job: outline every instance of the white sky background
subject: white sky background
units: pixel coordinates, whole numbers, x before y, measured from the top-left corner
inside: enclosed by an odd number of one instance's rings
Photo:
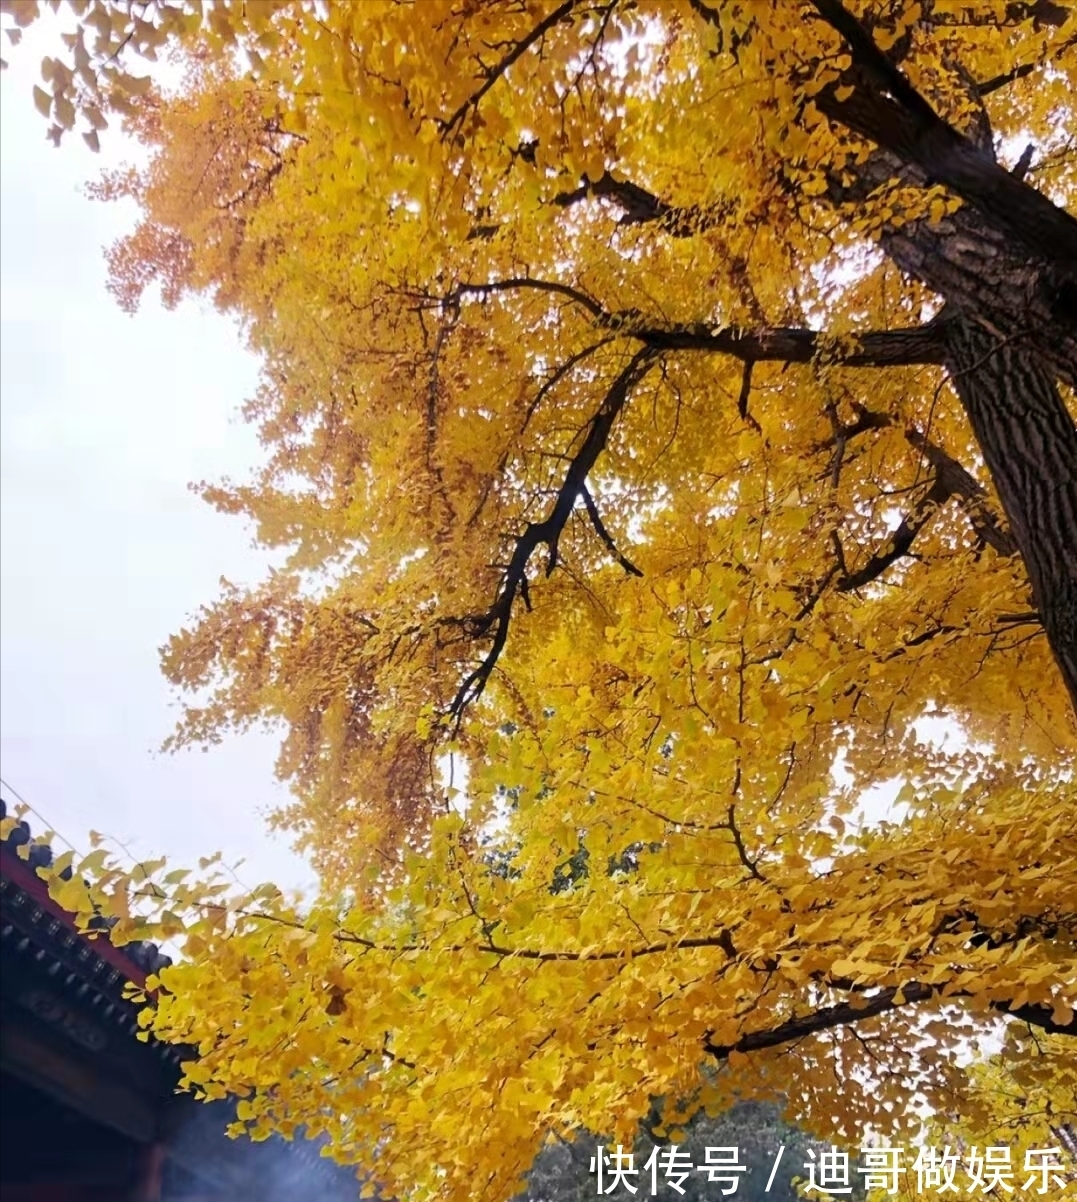
[[[230,862],[245,856],[244,881],[271,879],[283,887],[310,883],[310,874],[282,837],[268,834],[261,814],[287,796],[272,772],[277,740],[267,735],[236,737],[208,752],[157,753],[178,715],[175,698],[158,669],[158,647],[216,592],[221,575],[240,583],[260,575],[262,562],[241,522],[216,513],[187,490],[188,481],[246,475],[260,453],[254,432],[239,422],[237,407],[255,388],[257,366],[228,318],[190,303],[169,314],[150,293],[136,317],[123,314],[106,291],[103,249],[132,225],[133,208],[90,201],[80,190],[102,168],[135,156],[116,126],[102,134],[102,154],[93,156],[75,134],[54,150],[30,96],[43,54],[54,53],[55,26],[28,31],[19,47],[2,47],[10,64],[0,83],[0,768],[4,777],[65,837],[85,851],[90,828],[118,838],[139,855],[162,854],[183,863],[220,849]]]

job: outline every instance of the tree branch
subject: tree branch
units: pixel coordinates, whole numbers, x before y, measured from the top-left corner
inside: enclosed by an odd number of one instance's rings
[[[572,191],[563,191],[554,196],[553,203],[565,208],[591,197],[614,200],[623,211],[619,224],[627,226],[654,222],[673,237],[689,237],[721,223],[729,215],[726,206],[718,206],[708,209],[699,206],[679,207],[667,203],[651,192],[632,181],[618,179],[608,171],[596,180],[591,180],[585,175],[580,186]]]
[[[903,516],[897,528],[890,537],[886,550],[873,554],[865,564],[854,572],[842,576],[837,583],[838,592],[855,591],[878,579],[892,564],[909,553],[914,540],[933,515],[936,509],[948,499],[949,493],[937,477],[928,491],[910,515]]]
[[[462,123],[469,110],[477,109],[483,98],[515,62],[557,25],[570,16],[579,0],[566,0],[541,21],[523,38],[509,49],[498,62],[486,72],[486,78],[478,90],[466,99],[447,120],[438,122],[443,138],[451,135],[455,128]]]
[[[841,592],[854,591],[876,580],[895,562],[909,553],[915,539],[940,507],[953,497],[960,499],[969,513],[971,524],[981,543],[992,546],[1000,555],[1009,556],[1016,553],[1016,544],[1009,532],[1002,528],[995,517],[982,503],[984,492],[980,485],[956,460],[914,428],[908,428],[905,436],[911,444],[918,447],[937,472],[928,490],[910,514],[903,517],[891,536],[886,550],[875,554],[861,567],[852,573],[843,571],[836,588]]]
[[[940,364],[944,361],[945,347],[941,334],[931,322],[922,326],[882,331],[868,331],[836,341],[821,332],[800,328],[773,327],[756,329],[714,328],[699,324],[668,328],[626,327],[624,333],[658,350],[685,350],[727,354],[742,361],[805,363],[821,358],[850,367],[874,367]]]
[[[485,282],[462,281],[446,294],[410,293],[425,306],[456,306],[466,297],[478,298],[529,290],[560,296],[588,312],[602,328],[613,330],[656,351],[684,350],[727,354],[742,361],[808,363],[818,358],[850,367],[874,367],[940,365],[945,361],[946,346],[941,327],[934,321],[917,326],[842,335],[839,339],[820,331],[795,327],[765,327],[751,328],[712,326],[701,322],[682,325],[654,326],[642,321],[638,312],[611,312],[587,292],[573,285],[539,277],[523,276]]]
[[[847,367],[909,367],[945,363],[946,345],[940,327],[935,322],[894,329],[870,329],[861,333],[846,334],[836,339],[822,331],[792,326],[764,326],[752,329],[735,326],[709,326],[700,321],[681,326],[650,326],[638,320],[637,313],[612,313],[587,292],[570,284],[525,275],[479,283],[466,280],[441,297],[419,292],[415,295],[426,305],[456,305],[465,297],[486,297],[508,292],[536,291],[560,296],[586,310],[602,328],[611,329],[656,351],[702,351],[755,363],[809,363],[818,356]]]
[[[589,490],[585,483],[581,489],[581,494],[589,517],[596,532],[611,554],[628,574],[638,577],[642,577],[644,573],[619,551],[614,540],[605,526]]]
[[[896,1009],[903,1005],[920,1003],[939,995],[936,987],[913,981],[905,985],[886,988],[869,997],[859,997],[857,1003],[844,1002],[818,1009],[808,1014],[792,1018],[774,1027],[744,1035],[733,1045],[717,1045],[707,1041],[704,1046],[709,1054],[719,1060],[726,1060],[734,1052],[744,1054],[770,1049],[841,1026],[851,1025]],[[1004,1002],[992,1003],[992,1010],[1018,1018],[1049,1033],[1077,1037],[1077,1013],[1065,1024],[1054,1022],[1052,1008],[1046,1005],[1028,1004],[1012,1009]],[[945,1000],[965,998],[971,995],[964,991],[948,995]]]
[[[1041,64],[1033,63],[1023,63],[1007,72],[975,85],[976,91],[980,98],[985,97],[1015,81],[1025,77],[1033,72]]]
[[[981,542],[992,547],[1000,556],[1008,557],[1016,554],[1018,549],[1014,538],[985,503],[986,492],[976,479],[954,458],[914,427],[908,427],[904,433],[907,441],[922,452],[925,458],[936,470],[937,478],[949,496],[956,497],[963,502],[974,530]]]
[[[914,981],[881,989],[870,996],[851,981],[822,978],[820,982],[826,988],[857,994],[856,1002],[848,1001],[821,1007],[769,1027],[742,1035],[734,1044],[720,1045],[704,1038],[703,1049],[717,1060],[726,1060],[733,1052],[745,1054],[770,1049],[840,1026],[851,1025],[910,1004],[924,1003],[936,997],[943,1002],[964,1000],[977,995],[971,990],[944,992],[945,987]],[[711,948],[721,950],[730,962],[740,957],[728,928],[704,936],[675,939],[631,948],[594,949],[582,951],[509,947],[495,943],[484,926],[484,943],[439,947],[437,955],[469,949],[483,951],[500,958],[513,958],[537,963],[622,962],[649,956]],[[1052,1005],[1028,1002],[1016,1007],[1005,1001],[992,1001],[989,1006],[998,1013],[1021,1020],[1048,1033],[1077,1038],[1077,1011],[1072,1012],[1067,1023],[1056,1022]],[[384,944],[344,929],[333,932],[335,941],[399,955],[433,950],[421,943],[397,945]],[[299,930],[307,930],[302,921],[257,911],[231,910],[219,903],[206,903],[203,908],[229,913],[232,919],[260,920]]]
[[[1040,193],[1008,172],[934,112],[930,104],[876,45],[870,34],[840,0],[811,0],[822,19],[836,31],[851,51],[852,67],[840,83],[827,86],[815,99],[820,111],[925,172],[929,180],[943,183],[987,218],[995,226],[1046,263],[1056,265],[1072,282],[1077,280],[1077,220]],[[853,84],[853,94],[844,100],[837,99],[839,86]]]
[[[457,304],[465,296],[484,297],[506,292],[530,290],[539,291],[561,296],[585,309],[604,324],[612,324],[615,319],[593,298],[578,288],[553,280],[526,276],[514,277],[482,283],[472,282],[462,282],[444,297],[425,295],[421,298],[432,304],[443,305]]]
[[[531,290],[561,297],[587,311],[598,325],[642,345],[610,388],[566,474],[554,504],[544,520],[529,523],[517,539],[495,599],[488,611],[445,620],[463,629],[469,638],[491,641],[480,663],[463,680],[447,710],[458,724],[467,706],[482,694],[506,644],[512,610],[518,596],[529,603],[527,571],[534,551],[543,543],[548,549],[547,576],[557,567],[559,541],[568,518],[581,496],[598,536],[626,571],[638,575],[638,569],[618,550],[585,486],[587,479],[630,392],[659,353],[676,350],[729,354],[746,365],[738,406],[746,419],[752,364],[762,361],[810,363],[818,357],[851,366],[892,366],[941,362],[946,348],[933,324],[888,331],[870,331],[836,340],[812,330],[792,328],[738,329],[697,325],[661,328],[632,323],[636,315],[608,313],[596,299],[576,287],[559,281],[524,276],[486,282],[461,282],[444,296],[416,293],[421,305],[457,307],[465,297],[480,298]],[[896,545],[884,567],[907,550]],[[846,587],[859,587],[855,580]]]
[[[1000,555],[1007,557],[1016,554],[1018,549],[1014,538],[987,504],[986,490],[957,460],[940,446],[929,439],[916,426],[907,426],[904,432],[906,441],[918,450],[935,470],[937,480],[946,494],[943,501],[952,497],[959,499],[981,544],[990,546]],[[857,419],[845,425],[836,424],[834,437],[816,446],[820,451],[834,445],[841,451],[853,438],[869,430],[889,427],[895,424],[890,415],[857,405]],[[840,470],[840,459],[834,459],[833,471]],[[842,573],[846,578],[848,574],[842,563]]]
[[[635,386],[645,374],[657,352],[645,347],[638,350],[610,387],[600,407],[592,419],[582,445],[571,461],[556,498],[546,518],[539,522],[529,522],[523,533],[518,536],[495,601],[486,613],[457,619],[475,638],[491,637],[491,645],[479,665],[464,678],[448,712],[459,723],[467,706],[481,695],[505,646],[514,602],[526,587],[526,574],[532,556],[541,544],[548,548],[547,575],[557,566],[559,541],[565,525],[586,485],[587,477],[605,446],[613,426]]]

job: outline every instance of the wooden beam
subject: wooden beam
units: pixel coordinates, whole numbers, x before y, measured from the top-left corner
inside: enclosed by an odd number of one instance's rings
[[[71,1056],[66,1056],[30,1033],[16,1022],[5,1021],[0,1032],[0,1065],[3,1069],[84,1116],[143,1144],[153,1143],[156,1135],[157,1115],[147,1099],[121,1084],[105,1079]]]

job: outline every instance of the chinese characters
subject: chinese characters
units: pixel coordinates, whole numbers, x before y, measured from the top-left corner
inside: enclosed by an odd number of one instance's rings
[[[1022,1157],[1012,1158],[1010,1146],[997,1145],[958,1150],[923,1145],[910,1151],[900,1146],[864,1146],[856,1163],[851,1164],[850,1154],[836,1147],[809,1149],[803,1167],[803,1195],[836,1198],[851,1195],[858,1176],[866,1190],[933,1196],[977,1194],[997,1199],[1071,1190],[1077,1200],[1077,1175],[1064,1159],[1062,1147],[1028,1148]],[[663,1189],[682,1196],[692,1172],[704,1174],[720,1195],[735,1195],[748,1166],[741,1161],[739,1147],[706,1147],[702,1163],[693,1163],[690,1154],[674,1145],[664,1148],[656,1147],[641,1166],[636,1166],[634,1153],[619,1145],[612,1149],[599,1144],[589,1164],[598,1195],[610,1195],[622,1190],[628,1195],[656,1197]],[[769,1194],[785,1150],[783,1143],[773,1157],[765,1190]]]

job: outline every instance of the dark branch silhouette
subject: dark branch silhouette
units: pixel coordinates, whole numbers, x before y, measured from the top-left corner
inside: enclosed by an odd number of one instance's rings
[[[530,522],[516,539],[511,558],[502,578],[497,597],[488,611],[458,620],[474,638],[491,638],[491,645],[479,665],[466,676],[449,708],[449,714],[459,722],[467,706],[482,694],[507,641],[512,610],[517,596],[523,596],[527,582],[527,572],[533,555],[540,545],[545,545],[548,552],[546,574],[550,575],[557,566],[559,542],[566,523],[586,487],[587,478],[606,445],[613,426],[628,400],[632,390],[646,372],[656,353],[645,347],[637,351],[609,388],[599,408],[592,418],[581,446],[571,460],[563,482],[546,517],[541,522]],[[639,572],[628,565],[626,570]]]

